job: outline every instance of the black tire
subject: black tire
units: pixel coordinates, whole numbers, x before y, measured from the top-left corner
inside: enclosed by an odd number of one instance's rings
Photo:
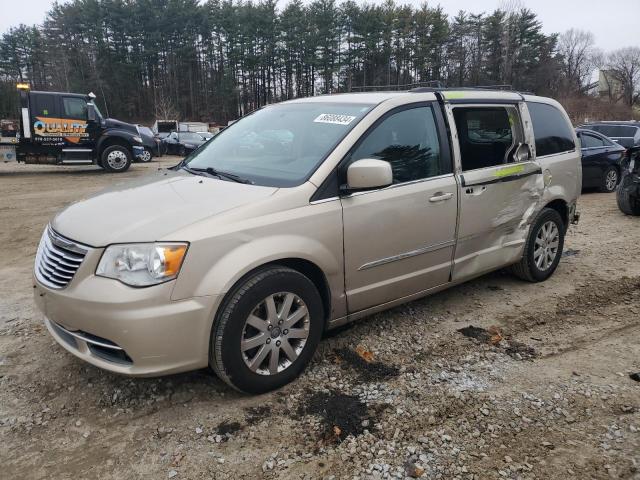
[[[628,175],[623,178],[616,191],[616,198],[618,206],[621,212],[627,215],[634,216],[640,216],[640,198],[632,195],[628,184],[634,180]]]
[[[183,157],[186,156],[187,153],[185,148],[184,146],[180,146],[178,150],[178,155]]]
[[[257,271],[239,282],[229,293],[219,309],[212,328],[210,344],[209,362],[212,369],[221,379],[234,388],[242,392],[255,394],[267,392],[281,387],[289,383],[299,376],[311,359],[317,347],[324,329],[324,310],[322,300],[314,284],[306,276],[292,269],[279,266],[274,266]],[[307,307],[309,323],[309,332],[304,345],[295,360],[282,371],[272,374],[260,374],[251,370],[247,364],[240,347],[245,328],[245,321],[265,298],[282,292],[290,292],[299,297]],[[276,328],[269,327],[272,336]],[[271,358],[269,354],[265,361]]]
[[[531,282],[540,282],[549,278],[555,271],[562,255],[566,227],[562,218],[556,210],[549,208],[544,208],[538,215],[531,227],[525,245],[523,256],[520,262],[511,266],[511,270],[513,274],[522,279]],[[536,239],[541,230],[548,222],[552,222],[556,227],[558,231],[558,244],[555,257],[549,266],[545,270],[539,267],[534,259]]]
[[[615,167],[611,166],[605,170],[600,182],[599,191],[605,193],[610,193],[615,191],[618,184],[620,180],[619,175],[619,171]],[[615,182],[612,181],[613,177],[615,177]]]
[[[132,161],[132,156],[128,148],[120,145],[113,145],[104,149],[101,155],[101,166],[106,172],[113,173],[121,173],[128,170]],[[109,156],[115,156],[115,159]]]

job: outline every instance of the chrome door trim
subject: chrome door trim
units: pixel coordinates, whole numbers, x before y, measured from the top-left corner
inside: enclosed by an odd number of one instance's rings
[[[407,252],[369,262],[358,268],[358,271],[360,271],[372,268],[405,259],[446,248],[455,244],[455,240],[448,240],[450,241],[443,242]]]
[[[415,184],[428,182],[434,180],[446,178],[454,177],[454,173],[448,173],[440,175],[418,179],[400,183],[390,185],[382,188],[369,190],[358,191],[345,195],[339,198],[350,198],[373,193],[397,188]]]

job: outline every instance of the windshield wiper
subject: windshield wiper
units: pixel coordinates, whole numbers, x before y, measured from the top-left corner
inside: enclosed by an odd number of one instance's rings
[[[199,174],[204,173],[221,178],[225,178],[234,181],[238,183],[249,184],[254,184],[251,180],[241,177],[235,174],[215,169],[213,167],[201,168],[193,168],[183,165],[182,168],[191,173],[195,174]]]

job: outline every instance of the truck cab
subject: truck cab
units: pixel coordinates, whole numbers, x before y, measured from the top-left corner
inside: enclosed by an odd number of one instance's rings
[[[30,91],[26,86],[19,87],[20,95],[20,133],[16,153],[17,161],[29,164],[82,165],[96,164],[108,172],[117,173],[126,171],[134,158],[140,157],[144,152],[141,135],[136,125],[109,118],[104,118],[94,101],[96,95],[59,92]]]

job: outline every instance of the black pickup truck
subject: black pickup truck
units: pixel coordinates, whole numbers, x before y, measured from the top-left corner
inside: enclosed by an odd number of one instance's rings
[[[104,118],[93,101],[96,95],[54,92],[30,91],[26,85],[19,85],[20,99],[20,123],[19,140],[16,147],[16,161],[31,164],[80,165],[96,164],[108,172],[123,172],[128,169],[133,159],[142,157],[144,153],[143,141],[136,125],[109,118]]]

